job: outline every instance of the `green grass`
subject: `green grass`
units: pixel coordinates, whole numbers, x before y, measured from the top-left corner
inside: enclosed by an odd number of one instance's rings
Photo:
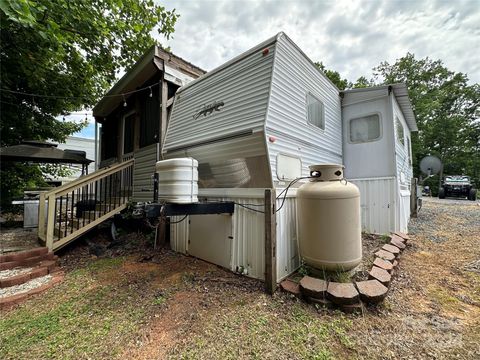
[[[101,282],[103,276],[107,275],[104,270],[114,269],[122,264],[125,259],[104,259],[93,262],[87,267],[67,275],[63,283],[6,314],[2,314],[0,321],[0,359],[76,359],[81,358],[102,359],[116,357],[124,344],[137,329],[144,316],[146,308],[144,298],[126,279],[116,278],[103,286]]]

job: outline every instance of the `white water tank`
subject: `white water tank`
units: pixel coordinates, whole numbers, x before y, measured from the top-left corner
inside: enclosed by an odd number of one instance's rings
[[[362,261],[362,249],[360,207],[360,193],[357,186],[344,180],[343,165],[328,164],[324,165],[310,165],[310,174],[315,177],[300,187],[297,191],[297,213],[298,235],[300,254],[305,263],[315,268],[333,271],[337,270],[342,271],[349,270],[357,266]]]
[[[171,159],[158,161],[156,164],[156,172],[158,175],[158,196],[159,200],[172,203],[193,203],[198,202],[198,161],[192,158],[175,158]]]

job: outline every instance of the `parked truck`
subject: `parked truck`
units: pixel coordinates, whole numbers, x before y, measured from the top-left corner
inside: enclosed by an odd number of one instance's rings
[[[470,179],[470,177],[461,175],[456,175],[454,176],[447,176],[445,177],[439,190],[439,198],[443,199],[447,197],[467,197],[469,200],[474,201],[476,200],[476,190]]]

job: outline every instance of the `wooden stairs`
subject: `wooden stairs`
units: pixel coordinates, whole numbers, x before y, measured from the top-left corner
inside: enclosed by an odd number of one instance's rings
[[[100,170],[40,195],[38,238],[44,242],[49,251],[55,251],[73,241],[83,234],[126,208],[131,197],[133,181],[133,159]]]

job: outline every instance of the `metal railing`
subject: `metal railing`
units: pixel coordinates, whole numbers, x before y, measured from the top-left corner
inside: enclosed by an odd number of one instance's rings
[[[49,250],[57,250],[82,234],[125,208],[132,195],[133,185],[133,159],[100,170],[40,195],[38,236],[45,242]]]

